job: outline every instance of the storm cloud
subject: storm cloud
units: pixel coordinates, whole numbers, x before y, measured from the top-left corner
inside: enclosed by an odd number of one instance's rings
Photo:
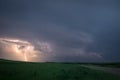
[[[35,49],[41,49],[39,46],[39,42],[45,42],[50,44],[53,51],[52,53],[46,52],[43,54],[45,58],[44,61],[57,61],[61,62],[65,61],[76,62],[87,62],[92,61],[90,62],[99,61],[120,61],[120,53],[119,55],[120,49],[119,47],[120,43],[120,36],[119,38],[120,30],[120,22],[119,24],[120,18],[120,9],[119,11],[120,6],[120,4],[119,6],[120,1],[116,0],[78,0],[66,0],[68,1],[62,0],[0,0],[0,37],[3,38],[14,38],[23,39],[28,41],[32,43],[37,48]],[[4,55],[4,53],[1,47],[0,52],[1,50],[0,56],[1,58],[2,56],[1,55],[7,56],[6,54]],[[39,58],[35,60],[39,62]]]

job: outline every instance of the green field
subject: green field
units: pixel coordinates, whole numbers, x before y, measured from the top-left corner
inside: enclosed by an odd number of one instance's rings
[[[114,67],[112,68],[116,67],[114,68],[120,68],[120,63],[118,62],[114,63],[116,62],[112,63],[93,63],[89,65],[95,65],[105,67]]]
[[[76,64],[68,63],[70,64],[56,63],[29,63],[13,61],[4,60],[0,60],[0,80],[120,80],[120,77],[119,76],[106,73],[105,73],[101,71],[94,70],[87,68],[81,66],[81,64]]]

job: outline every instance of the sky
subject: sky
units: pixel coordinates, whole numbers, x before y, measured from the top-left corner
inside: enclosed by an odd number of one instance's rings
[[[27,46],[23,43],[26,41],[27,45],[33,46],[31,48],[31,52],[35,53],[36,57],[33,58],[28,61],[43,62],[96,62],[119,62],[120,60],[120,14],[120,1],[118,0],[0,0],[0,41],[1,39],[0,46],[0,58],[7,59],[15,60],[19,60],[24,56],[16,55],[18,56],[13,55],[13,52],[9,52],[8,49],[11,50],[11,46],[9,45],[20,45],[20,49],[28,49],[24,47]],[[17,39],[22,41],[16,41],[13,39]],[[27,51],[25,52],[29,52],[29,50]]]

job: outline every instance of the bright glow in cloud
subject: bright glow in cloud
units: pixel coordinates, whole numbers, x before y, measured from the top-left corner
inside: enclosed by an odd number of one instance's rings
[[[28,41],[26,41],[18,39],[4,38],[0,38],[0,44],[5,45],[1,47],[5,48],[4,49],[5,54],[6,53],[10,53],[8,54],[13,53],[11,55],[15,56],[13,57],[18,57],[19,58],[23,61],[33,61],[31,60],[30,59],[38,57],[38,56],[36,55],[41,54],[45,52],[45,50],[49,52],[53,50],[51,49],[49,44],[47,43],[42,42],[41,44],[40,42],[38,43],[42,45],[37,46],[41,49],[39,50],[40,49],[35,49],[35,45],[32,44]]]

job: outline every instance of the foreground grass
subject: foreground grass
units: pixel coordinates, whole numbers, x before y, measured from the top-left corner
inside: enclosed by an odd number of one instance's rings
[[[0,60],[0,80],[120,80],[120,77],[119,77],[115,75],[105,73],[101,71],[94,70],[83,67],[79,64],[70,64],[54,63],[30,63],[16,62]]]

